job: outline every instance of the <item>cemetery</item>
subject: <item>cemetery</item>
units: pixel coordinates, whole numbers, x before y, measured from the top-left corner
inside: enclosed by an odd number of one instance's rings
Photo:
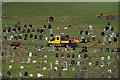
[[[2,56],[2,72],[0,72],[0,76],[4,78],[118,78],[119,66],[118,62],[120,61],[120,56],[118,55],[120,51],[119,45],[119,41],[120,33],[118,29],[118,19],[116,18],[118,11],[117,9],[119,4],[114,2],[110,3],[54,3],[19,3],[15,3],[9,2],[11,3],[5,3],[5,5],[2,5],[3,11],[3,16],[1,16],[2,20],[2,47],[0,53],[1,58]],[[102,18],[104,18],[103,14],[108,15],[106,20]],[[110,15],[108,14],[114,14],[115,16]],[[7,15],[7,18],[4,16]],[[111,18],[114,17],[115,19]]]

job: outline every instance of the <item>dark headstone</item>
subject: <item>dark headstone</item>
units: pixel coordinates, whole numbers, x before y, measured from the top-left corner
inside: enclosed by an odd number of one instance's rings
[[[25,71],[24,76],[28,76],[28,72],[26,72]]]
[[[48,28],[51,29],[51,25],[49,23]]]
[[[104,36],[104,32],[101,32],[101,35]]]
[[[88,31],[86,31],[85,34],[88,35]]]
[[[115,42],[117,42],[117,38],[115,36],[114,41]]]

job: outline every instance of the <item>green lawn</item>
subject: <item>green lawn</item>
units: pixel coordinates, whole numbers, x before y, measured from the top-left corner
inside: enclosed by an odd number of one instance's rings
[[[49,2],[51,3],[35,2],[30,3],[25,2],[15,3],[17,2],[11,3],[10,2],[3,5],[2,6],[2,14],[5,14],[10,16],[10,18],[8,19],[3,19],[2,22],[2,27],[4,30],[4,26],[7,25],[12,28],[14,27],[18,20],[21,22],[20,25],[22,28],[25,24],[27,25],[32,24],[33,26],[36,30],[41,27],[45,24],[46,25],[51,24],[52,26],[53,31],[54,35],[58,34],[61,35],[62,29],[70,24],[72,25],[71,29],[64,30],[64,34],[66,35],[70,35],[70,37],[74,37],[81,40],[81,36],[84,36],[86,39],[89,38],[91,39],[91,35],[81,35],[80,34],[79,26],[82,25],[82,29],[84,32],[88,30],[88,33],[92,32],[88,29],[90,24],[91,26],[92,24],[94,31],[93,29],[94,35],[98,35],[95,39],[97,40],[95,41],[91,41],[91,43],[77,43],[79,47],[87,46],[85,47],[104,48],[117,48],[118,46],[118,42],[113,42],[112,45],[108,44],[103,45],[103,43],[102,38],[103,40],[103,36],[100,36],[101,33],[107,25],[107,23],[109,20],[114,27],[114,29],[115,35],[118,31],[118,20],[112,20],[98,19],[96,15],[100,14],[102,13],[106,15],[111,14],[117,15],[118,11],[118,3],[111,2],[107,2],[99,3],[98,2],[92,3],[87,3],[83,2],[77,3],[63,3]],[[2,69],[3,74],[5,74],[9,70],[8,67],[11,64],[13,65],[13,69],[11,70],[11,74],[13,78],[19,78],[19,74],[20,70],[23,74],[25,71],[29,71],[29,74],[33,73],[35,78],[37,73],[40,73],[44,75],[43,78],[48,78],[54,76],[52,77],[58,78],[59,76],[59,72],[62,72],[62,78],[74,78],[76,73],[79,79],[80,77],[81,79],[83,72],[71,71],[71,68],[75,67],[77,70],[78,68],[76,65],[72,66],[68,66],[69,71],[62,71],[62,66],[60,63],[61,60],[68,60],[70,64],[71,59],[73,58],[67,59],[66,57],[64,58],[55,58],[55,56],[48,56],[48,59],[36,57],[32,57],[31,60],[42,61],[47,60],[48,62],[47,66],[43,63],[41,63],[41,68],[43,68],[43,66],[46,66],[48,70],[50,61],[51,62],[53,63],[53,69],[55,66],[58,67],[58,71],[43,71],[42,70],[38,71],[37,70],[37,64],[31,64],[33,63],[28,64],[16,63],[9,63],[3,62]],[[104,71],[105,77],[108,78],[108,74],[107,70],[110,69],[112,70],[111,77],[116,77],[117,73],[113,72],[113,67],[114,65],[118,66],[116,59],[117,54],[115,53],[106,53],[105,51],[101,53],[100,54],[99,49],[92,49],[88,48],[89,53],[88,51],[86,54],[90,55],[90,53],[92,53],[94,57],[97,53],[100,56],[107,56],[109,55],[113,57],[110,61],[112,66],[110,67],[107,66],[107,59],[106,57],[104,61],[105,63],[105,67],[101,68],[99,65],[99,72],[97,73],[96,74],[95,70],[97,66],[93,65],[92,67],[87,67],[88,71],[89,72],[84,72],[88,74],[88,78],[100,78],[102,74],[103,70]],[[70,53],[71,54],[75,53],[75,55],[84,55],[84,53],[80,53],[78,52],[82,49],[81,48],[76,48],[78,49],[74,52],[64,52],[58,51],[52,52],[48,52],[48,50],[52,49],[49,47],[45,47],[43,51],[38,51],[33,49],[36,48],[32,46],[28,46],[29,51],[35,52],[39,54],[55,55],[57,52],[60,56],[62,54],[60,53],[66,54]],[[45,36],[49,37],[49,29],[45,29],[45,33],[42,33],[43,35],[43,39],[42,41],[36,40],[38,41],[32,41],[33,39],[28,38],[28,40],[17,40],[22,43],[20,44],[31,45],[47,45],[47,41],[45,41]],[[83,57],[79,60],[77,57],[73,60],[77,61],[81,61],[81,65],[82,69],[84,68],[82,64],[85,60],[88,62],[86,63],[92,62],[94,65],[97,60],[98,59],[94,58],[91,60],[87,59],[87,60],[83,58]],[[50,15],[55,17],[55,21],[50,23],[47,22],[47,21]],[[20,51],[22,53],[26,52],[27,54],[26,50],[22,50],[16,49],[18,50],[10,50],[11,55],[13,51],[17,53],[16,54]],[[11,44],[14,40],[9,41],[3,40],[2,42],[4,47],[4,44]],[[24,65],[25,69],[21,71],[20,68],[21,65]],[[55,60],[59,60],[59,65],[55,65]],[[68,21],[61,22],[65,18],[66,16]],[[40,35],[41,33],[40,33],[35,32],[34,34]],[[8,33],[8,35],[14,35],[14,33]],[[100,65],[101,63],[100,57],[98,60]],[[7,50],[3,50],[3,51],[6,55]],[[100,39],[102,43],[97,43]],[[15,62],[16,62],[17,56],[14,58]],[[9,60],[13,59],[10,55]],[[27,61],[28,56],[24,59]],[[59,31],[56,27],[60,27]],[[96,53],[92,51],[97,50]],[[25,35],[25,32],[21,34]],[[27,46],[23,46],[24,49]],[[4,56],[3,59],[4,60],[6,56]],[[21,60],[22,58],[23,57],[18,58]],[[107,39],[107,43],[108,43],[108,37]],[[24,77],[25,76],[21,77],[24,78]]]

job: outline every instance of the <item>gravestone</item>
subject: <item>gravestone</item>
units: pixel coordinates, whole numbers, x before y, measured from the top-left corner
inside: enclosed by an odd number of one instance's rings
[[[64,60],[63,71],[66,71],[67,69],[67,62],[65,61]]]
[[[104,32],[101,32],[101,36],[104,36]]]
[[[107,30],[106,32],[106,36],[109,36],[109,32],[111,31]]]
[[[86,31],[85,34],[88,35],[88,31]]]
[[[56,58],[58,58],[58,53],[56,53]]]
[[[113,31],[114,29],[114,27],[112,26],[110,26],[110,31]]]
[[[105,28],[105,31],[109,30],[109,27],[107,25]]]
[[[117,42],[117,38],[115,36],[114,41],[115,42]]]
[[[70,58],[70,54],[67,54],[67,58]]]
[[[20,63],[24,63],[25,62],[25,58],[23,56],[22,58],[22,62]]]
[[[80,59],[80,57],[82,56],[78,55],[78,59]]]
[[[51,28],[50,30],[50,34],[53,34],[53,30]]]
[[[29,57],[32,57],[32,52],[29,52]]]
[[[109,48],[106,48],[105,52],[109,52]]]
[[[97,60],[95,65],[98,66],[99,64],[99,62]]]
[[[32,32],[33,33],[35,33],[35,29],[33,27]]]
[[[51,25],[49,23],[48,28],[49,29],[51,29]]]
[[[81,26],[80,24],[79,29],[82,29],[82,25]]]
[[[9,51],[7,49],[7,57],[9,57]]]
[[[107,56],[107,60],[110,60],[110,56]]]
[[[28,72],[26,72],[25,71],[24,76],[28,76]]]
[[[107,42],[106,41],[106,37],[103,37],[103,41]]]
[[[71,60],[71,65],[74,65],[75,64],[75,60]]]
[[[80,66],[80,61],[77,61],[77,66]]]
[[[102,60],[101,65],[101,67],[104,67],[104,62]]]
[[[29,28],[32,28],[32,24],[31,25],[30,23]]]
[[[88,55],[86,54],[84,54],[84,58],[86,59]]]
[[[22,73],[20,72],[19,71],[19,76],[22,77]]]
[[[88,37],[87,42],[88,43],[90,43],[90,39]]]
[[[37,35],[34,35],[34,39],[37,39]]]
[[[75,58],[75,56],[76,55],[72,54],[72,58]]]
[[[83,32],[84,31],[80,31],[81,36]]]
[[[93,32],[94,31],[91,31],[91,35],[94,35]]]
[[[108,62],[108,66],[111,66],[111,62]]]
[[[30,34],[30,38],[33,38],[33,34]]]

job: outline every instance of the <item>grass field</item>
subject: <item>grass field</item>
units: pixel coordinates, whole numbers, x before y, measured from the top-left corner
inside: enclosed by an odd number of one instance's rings
[[[22,28],[25,24],[27,25],[32,24],[33,28],[37,29],[45,25],[51,24],[52,26],[53,31],[54,35],[58,34],[61,35],[62,29],[70,24],[71,25],[72,25],[71,29],[65,30],[64,29],[64,34],[66,35],[70,35],[70,37],[74,37],[81,40],[81,36],[84,36],[86,39],[89,38],[91,39],[91,35],[81,35],[80,34],[79,26],[82,25],[82,30],[90,32],[90,30],[88,30],[90,24],[91,26],[92,24],[94,31],[93,29],[94,35],[99,35],[96,37],[96,41],[92,41],[89,43],[77,43],[79,47],[87,46],[85,47],[94,47],[93,49],[89,48],[88,48],[88,52],[86,54],[90,55],[90,53],[92,53],[94,57],[97,53],[100,56],[105,56],[107,57],[109,55],[113,57],[110,61],[112,65],[109,68],[107,65],[107,58],[105,58],[104,63],[105,61],[105,65],[102,69],[99,65],[99,72],[95,72],[95,69],[98,67],[94,65],[96,61],[102,62],[100,61],[102,60],[94,58],[91,60],[82,58],[77,60],[77,56],[74,60],[76,61],[80,61],[82,69],[84,68],[82,64],[86,59],[87,63],[92,62],[94,66],[90,67],[87,67],[88,71],[86,72],[82,71],[82,72],[75,71],[71,71],[71,68],[76,67],[74,68],[78,69],[78,66],[74,65],[75,66],[68,66],[69,71],[62,71],[62,66],[60,63],[61,60],[68,60],[70,64],[71,59],[73,58],[67,59],[66,57],[64,58],[58,57],[60,58],[55,58],[55,56],[48,56],[48,59],[36,57],[32,57],[31,60],[42,61],[47,60],[48,64],[47,65],[43,63],[41,65],[41,67],[46,66],[48,70],[49,66],[49,63],[52,62],[54,67],[58,67],[58,71],[41,71],[43,70],[37,71],[37,64],[33,64],[33,63],[28,64],[24,63],[25,64],[19,63],[3,62],[2,69],[3,74],[7,74],[5,73],[9,70],[8,67],[9,65],[13,65],[13,69],[11,70],[11,74],[13,78],[19,78],[19,74],[20,70],[23,74],[26,71],[33,74],[35,78],[37,73],[40,73],[44,75],[43,78],[47,78],[52,77],[58,78],[59,77],[58,73],[62,72],[62,78],[74,78],[76,73],[78,78],[84,77],[81,75],[84,73],[88,74],[88,78],[100,78],[104,70],[104,74],[107,79],[109,75],[114,78],[117,76],[117,73],[113,72],[113,68],[114,65],[118,66],[116,59],[117,54],[115,52],[113,53],[106,53],[104,50],[101,54],[99,51],[99,48],[118,48],[118,42],[114,42],[111,44],[107,44],[104,45],[102,40],[104,36],[100,36],[100,33],[105,30],[104,29],[107,25],[107,23],[109,20],[114,27],[114,31],[116,35],[118,31],[118,20],[114,20],[98,19],[96,15],[101,14],[101,13],[105,15],[112,14],[117,15],[118,13],[118,3],[108,2],[110,3],[105,2],[101,3],[95,2],[97,3],[86,3],[82,2],[78,3],[55,3],[57,2],[45,3],[40,2],[36,3],[35,2],[29,3],[26,2],[22,3],[17,3],[13,2],[15,3],[5,3],[2,7],[2,14],[5,14],[10,16],[10,18],[8,19],[3,19],[2,22],[2,27],[4,30],[4,26],[7,25],[12,28],[16,24],[18,20],[21,22],[20,25]],[[16,54],[20,51],[22,53],[27,53],[30,51],[32,51],[32,53],[38,53],[50,55],[55,55],[57,52],[60,56],[62,53],[67,55],[68,53],[78,55],[78,54],[83,55],[84,55],[84,53],[80,53],[78,52],[82,49],[81,48],[76,48],[78,49],[74,52],[64,52],[58,51],[52,52],[48,52],[48,50],[52,49],[49,47],[45,47],[43,51],[38,51],[34,49],[36,47],[32,46],[23,46],[22,50],[16,49],[18,50],[9,50],[11,55],[14,51]],[[47,45],[47,41],[45,41],[45,37],[49,37],[49,29],[45,29],[45,33],[42,33],[44,37],[42,41],[36,40],[37,41],[32,41],[33,39],[28,38],[28,40],[16,40],[18,41],[22,43],[20,44],[31,45]],[[56,21],[49,23],[47,21],[49,17],[49,16],[54,16]],[[5,45],[3,44],[11,44],[14,40],[8,41],[10,40],[3,40],[2,42],[4,47]],[[21,65],[24,65],[25,69],[21,71],[20,68]],[[107,71],[108,69],[112,69],[112,73],[110,75]],[[55,66],[55,60],[59,60],[59,64]],[[65,18],[66,16],[68,21],[61,22]],[[8,35],[14,35],[14,33],[8,33]],[[102,43],[98,43],[98,39],[102,41]],[[28,47],[28,52],[24,49],[26,47]],[[3,50],[3,51],[6,55],[7,50]],[[40,35],[40,33],[35,32],[37,33],[32,33],[35,34]],[[7,56],[3,56],[3,61],[6,57]],[[9,60],[13,59],[10,55]],[[28,56],[24,59],[27,61]],[[59,31],[56,27],[60,27]],[[23,57],[19,57],[20,61]],[[15,60],[17,59],[17,55],[14,59]],[[108,36],[107,38],[107,43],[108,43]],[[24,35],[25,35],[25,33],[21,33]],[[26,34],[30,34],[28,33],[26,33]],[[96,52],[93,51],[96,50]],[[21,77],[24,78],[24,77],[25,76]]]

